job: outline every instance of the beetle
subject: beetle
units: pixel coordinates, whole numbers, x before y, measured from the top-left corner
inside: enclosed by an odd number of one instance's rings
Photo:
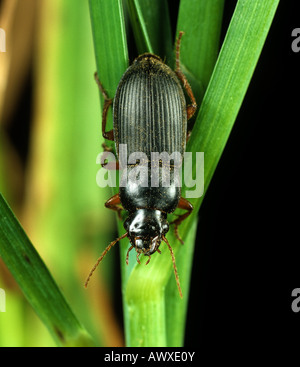
[[[180,68],[180,44],[183,32],[180,32],[176,43],[176,67],[174,71],[162,61],[160,57],[150,53],[145,53],[137,57],[123,75],[117,88],[114,100],[109,98],[96,73],[95,78],[99,88],[104,98],[104,105],[102,115],[102,134],[104,138],[115,142],[116,151],[119,158],[119,148],[121,144],[126,144],[128,155],[135,152],[143,152],[147,159],[146,163],[149,174],[154,164],[151,153],[156,152],[160,153],[165,152],[170,153],[177,152],[183,155],[190,132],[187,132],[187,122],[194,114],[197,108],[196,101],[189,83]],[[175,165],[171,163],[165,168],[159,160],[158,165],[158,179],[159,185],[154,187],[137,185],[135,180],[128,178],[126,184],[119,189],[119,193],[111,197],[105,204],[107,208],[117,211],[121,219],[120,211],[125,209],[128,213],[128,217],[124,222],[125,234],[110,243],[101,255],[92,269],[86,281],[86,287],[95,269],[112,246],[122,239],[128,237],[131,245],[127,251],[126,260],[128,266],[129,251],[135,248],[137,255],[137,260],[140,264],[139,256],[143,254],[149,257],[147,265],[155,252],[161,253],[159,247],[162,241],[166,242],[171,254],[176,281],[180,296],[182,296],[173,250],[165,236],[169,229],[167,214],[173,213],[177,207],[187,211],[169,224],[174,224],[176,237],[183,243],[178,233],[178,226],[193,210],[192,204],[182,197],[180,185],[175,185]],[[107,112],[113,102],[113,130],[106,131]],[[170,185],[165,188],[162,184],[163,172],[168,172],[170,176]],[[128,177],[140,162],[127,165]],[[187,106],[181,82],[192,103]]]

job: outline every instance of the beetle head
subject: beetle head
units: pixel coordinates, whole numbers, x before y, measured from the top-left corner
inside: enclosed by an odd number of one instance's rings
[[[148,264],[150,260],[151,254],[157,251],[160,253],[159,247],[162,240],[166,243],[169,249],[172,259],[175,277],[180,296],[182,299],[182,293],[173,251],[165,235],[169,231],[169,226],[167,220],[167,214],[158,210],[138,209],[137,211],[129,215],[129,216],[124,223],[124,227],[127,232],[109,244],[103,252],[90,272],[84,286],[86,287],[93,273],[108,251],[119,241],[127,237],[130,238],[131,246],[127,252],[126,261],[128,265],[128,255],[130,250],[135,247],[137,254],[137,260],[140,253],[149,256],[149,260],[145,263]]]
[[[158,250],[163,236],[169,231],[169,226],[166,218],[166,214],[158,210],[140,209],[133,213],[128,217],[124,223],[124,227],[128,233],[128,236],[133,247],[135,247],[137,252],[149,256]]]

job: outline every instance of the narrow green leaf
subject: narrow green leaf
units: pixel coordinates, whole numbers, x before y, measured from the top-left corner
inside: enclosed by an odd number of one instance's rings
[[[94,43],[97,68],[98,74],[100,79],[110,98],[113,98],[118,84],[122,76],[128,65],[128,57],[125,27],[123,13],[122,1],[118,0],[89,0]]]
[[[60,346],[95,346],[88,334],[76,318],[70,308],[45,265],[11,210],[1,194],[0,195],[0,255],[22,290],[27,299],[46,326],[56,342]]]
[[[99,79],[110,98],[114,98],[115,92],[119,82],[128,65],[128,54],[126,38],[126,32],[124,20],[122,0],[89,0],[90,12],[93,35],[96,62]],[[109,109],[107,121],[107,131],[113,128],[111,108]],[[100,101],[102,108],[104,101],[102,94],[100,92]],[[106,144],[114,148],[113,143],[107,141]],[[99,131],[101,133],[101,124]]]
[[[251,1],[239,0],[230,23],[222,48],[199,112],[192,136],[186,150],[195,152],[200,151],[205,153],[205,188],[207,189],[230,134],[253,74],[278,5],[279,0],[255,0]],[[193,201],[197,213],[203,198]],[[192,173],[195,174],[195,166]]]
[[[126,39],[126,32],[122,4],[122,0],[89,0],[91,18],[98,75],[110,98],[114,98],[116,89],[121,78],[128,66],[128,53]],[[125,267],[125,258],[129,240],[125,239],[120,242],[121,266],[122,292],[125,292],[126,282],[131,270],[131,266]],[[107,130],[112,129],[112,114],[109,110],[107,125]],[[121,221],[118,221],[119,234],[123,234],[125,232]],[[125,324],[127,324],[127,309],[124,305],[124,314]],[[118,192],[118,187],[112,189],[114,195]],[[103,106],[103,97],[100,92],[100,101]],[[114,148],[113,143],[106,141],[106,143]],[[118,172],[117,174],[117,183],[118,181]],[[99,132],[101,131],[99,125]]]
[[[126,34],[122,3],[122,0],[89,0],[91,20],[92,26],[95,52],[98,74],[101,81],[110,98],[114,98],[116,89],[121,78],[128,66],[128,53],[126,39]],[[109,110],[107,125],[107,130],[112,129],[112,114]],[[121,248],[126,248],[128,244],[127,240],[120,241],[121,253],[125,252]],[[122,267],[122,280],[126,279],[128,269]],[[112,189],[114,194],[118,192],[118,186]],[[102,106],[104,99],[100,92],[100,99]],[[114,147],[111,142],[106,141],[106,143]],[[122,232],[122,227],[119,222],[120,228]],[[118,181],[118,173],[117,175],[117,183]],[[101,131],[99,125],[99,132]]]
[[[279,0],[251,1],[239,0],[234,13],[208,87],[202,102],[187,150],[193,152],[204,152],[204,180],[205,190],[207,190],[225,146],[245,95],[275,13]],[[201,206],[204,196],[197,199],[190,199],[194,207],[192,214],[181,224],[180,231],[182,238],[186,238]],[[179,255],[176,253],[177,258],[185,259],[186,253],[186,247],[184,246]],[[193,164],[193,177],[196,177],[196,168]],[[183,187],[183,194],[187,188]]]
[[[253,1],[240,0],[237,5],[229,27],[219,56],[199,112],[187,150],[193,152],[204,152],[204,178],[205,190],[207,190],[225,146],[245,95],[275,13],[279,0]],[[204,196],[197,199],[190,199],[194,206],[194,210],[189,218],[182,223],[180,230],[182,238],[186,238],[190,232],[191,226],[198,214]],[[175,255],[181,259],[187,259],[186,246]],[[171,324],[169,335],[176,335],[176,326]],[[193,164],[193,177],[196,177],[196,168]],[[183,186],[183,193],[187,189]]]
[[[170,61],[173,55],[173,43],[168,8],[167,0],[128,0],[127,2],[134,35],[139,54],[150,52],[155,54]]]
[[[182,40],[181,47],[181,68],[186,75],[193,88],[196,99],[199,105],[202,99],[208,84],[218,55],[219,47],[219,41],[221,29],[224,3],[224,0],[181,0],[180,3],[177,26],[177,35],[180,31],[184,31],[185,35]]]

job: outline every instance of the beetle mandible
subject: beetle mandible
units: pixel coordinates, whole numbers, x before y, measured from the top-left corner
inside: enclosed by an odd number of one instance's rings
[[[151,152],[168,153],[178,152],[183,155],[189,133],[187,129],[187,122],[194,114],[197,108],[196,101],[191,88],[185,76],[180,69],[180,44],[183,32],[180,32],[176,44],[176,65],[175,72],[162,61],[160,57],[150,53],[146,53],[138,56],[124,74],[119,83],[114,99],[109,98],[96,73],[95,77],[99,88],[105,99],[102,115],[102,134],[104,138],[115,142],[117,155],[119,158],[119,144],[127,144],[127,155],[135,152],[142,152],[146,154],[149,172],[151,168]],[[181,297],[182,295],[173,251],[166,237],[169,227],[166,214],[174,212],[176,208],[187,210],[170,224],[174,224],[176,237],[183,243],[178,233],[178,226],[193,210],[193,205],[181,196],[181,189],[179,185],[175,185],[174,176],[175,165],[170,164],[163,168],[169,170],[171,179],[169,187],[164,187],[161,183],[162,166],[160,166],[158,187],[144,186],[138,185],[129,178],[124,187],[120,187],[119,193],[111,197],[105,204],[107,208],[117,211],[120,219],[120,210],[128,210],[128,216],[124,223],[125,233],[107,246],[92,269],[86,281],[86,287],[95,269],[106,254],[119,240],[128,237],[131,245],[127,252],[126,261],[128,265],[129,252],[135,247],[138,264],[140,254],[149,255],[148,264],[153,253],[157,252],[161,253],[159,247],[162,241],[166,242],[171,254],[177,286]],[[113,130],[106,131],[107,112],[113,101]],[[187,106],[184,95],[180,82],[181,82],[191,101]],[[127,165],[128,172],[136,167],[136,165]]]

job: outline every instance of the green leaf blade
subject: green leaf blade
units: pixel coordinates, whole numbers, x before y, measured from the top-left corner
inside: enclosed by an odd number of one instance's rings
[[[167,0],[127,0],[128,8],[134,35],[139,54],[150,52],[156,54],[162,58],[166,57],[167,61],[172,60],[173,44],[171,28]]]
[[[88,334],[80,324],[74,315],[42,260],[30,241],[1,194],[0,195],[0,255],[22,290],[27,299],[46,326],[56,342],[58,346],[95,346]]]
[[[97,68],[100,79],[110,98],[113,98],[118,84],[121,77],[128,66],[128,55],[126,39],[126,35],[123,12],[122,1],[118,0],[112,0],[108,1],[102,0],[89,0],[94,43]]]
[[[250,82],[264,44],[265,40],[273,19],[279,0],[253,1],[249,2],[244,0],[239,0],[234,13],[230,24],[217,62],[199,112],[192,136],[187,148],[188,151],[201,151],[205,153],[205,188],[207,188],[226,144]],[[203,198],[193,201],[197,213]]]
[[[177,26],[177,34],[181,31],[185,31],[185,35],[182,40],[181,47],[181,64],[184,71],[193,87],[193,90],[199,106],[208,84],[218,55],[224,3],[224,0],[214,0],[210,1],[202,0],[181,0],[180,5]]]

